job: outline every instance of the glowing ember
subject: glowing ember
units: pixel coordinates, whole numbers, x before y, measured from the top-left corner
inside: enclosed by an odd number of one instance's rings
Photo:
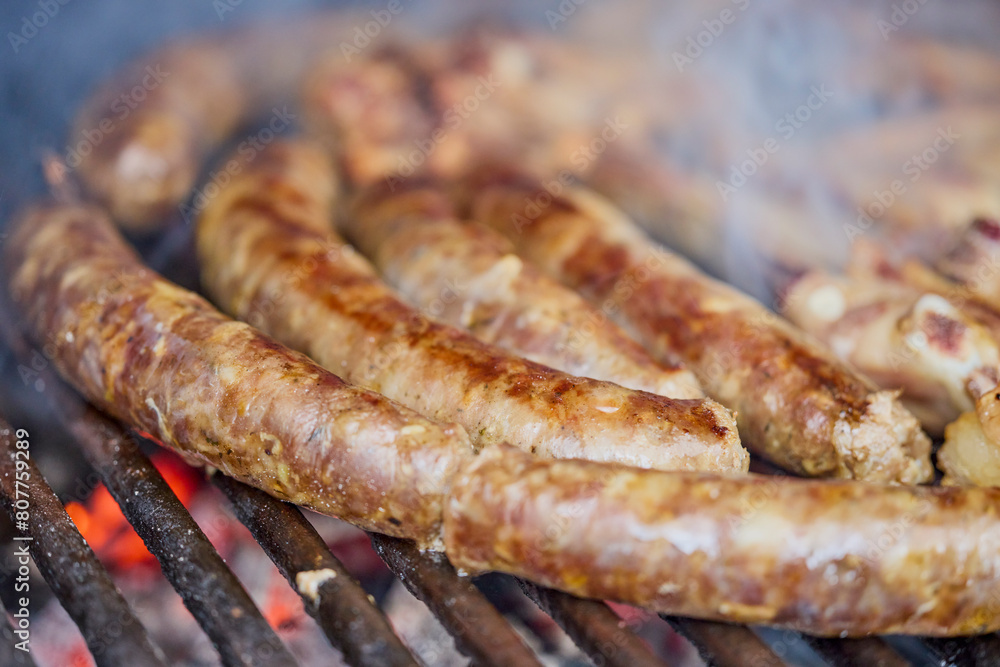
[[[88,543],[103,563],[111,569],[120,571],[135,566],[152,566],[156,564],[156,560],[122,514],[118,505],[105,486],[101,483],[93,491],[90,497],[82,503],[74,501],[66,504],[66,510]],[[151,460],[180,501],[187,507],[203,482],[196,471],[187,466],[175,455],[165,450],[155,453]]]

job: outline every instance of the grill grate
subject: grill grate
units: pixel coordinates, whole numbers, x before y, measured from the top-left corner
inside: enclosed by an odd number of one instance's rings
[[[428,606],[453,638],[459,651],[470,658],[477,664],[500,664],[539,665],[538,661],[506,620],[468,580],[460,578],[447,559],[438,554],[420,552],[411,542],[372,533],[371,538],[376,552],[412,594]]]
[[[63,506],[32,461],[26,460],[26,485],[31,508],[28,518],[30,540],[21,541],[63,607],[78,626],[98,665],[114,665],[161,666],[165,664],[114,583],[70,518]],[[15,433],[6,423],[0,420],[0,449],[0,500],[13,518],[17,498],[15,454]],[[111,627],[119,631],[112,642]]]
[[[249,530],[281,572],[304,600],[306,610],[315,618],[333,646],[339,649],[349,663],[393,666],[416,665],[415,660],[392,630],[388,620],[372,602],[363,589],[331,552],[313,527],[298,509],[291,505],[277,501],[263,492],[216,473],[212,480],[229,498],[239,519]],[[296,581],[301,572],[332,572],[315,589],[315,593],[304,592]]]
[[[48,369],[40,371],[47,400],[85,454],[218,651],[224,665],[291,665],[296,663],[214,548],[132,437],[117,424],[88,407]],[[317,586],[315,600],[307,594],[305,605],[331,642],[352,665],[413,665],[414,659],[390,627],[386,618],[337,560],[299,509],[217,474],[213,483],[227,495],[238,517],[297,591],[296,578],[299,573],[325,569],[337,573]],[[94,654],[98,664],[159,664],[158,653],[39,472],[34,469],[32,528],[36,564],[90,644],[102,627],[98,619],[127,618],[126,631]],[[420,552],[408,541],[372,534],[373,547],[396,576],[435,614],[455,640],[457,648],[477,665],[539,664],[538,660],[494,606],[440,555]],[[597,665],[658,665],[663,663],[604,603],[582,599],[519,581],[524,593],[553,618]],[[679,633],[689,640],[709,665],[781,666],[787,664],[748,627],[681,618],[663,617]],[[810,638],[799,636],[831,665],[880,665],[886,667],[909,664],[890,644],[879,638],[846,640]],[[998,635],[971,638],[922,640],[926,664],[961,667],[993,664],[1000,651]],[[18,359],[30,357],[25,340],[0,311],[0,329]],[[9,626],[0,629],[0,659],[13,650]],[[10,451],[0,451],[0,473],[11,464]],[[75,576],[70,561],[86,569],[87,577]],[[10,490],[0,483],[2,498],[9,507]]]
[[[522,590],[545,612],[550,615],[577,644],[596,664],[621,667],[663,664],[637,636],[624,628],[624,623],[602,602],[577,598],[561,592],[541,587],[524,580],[518,580]]]

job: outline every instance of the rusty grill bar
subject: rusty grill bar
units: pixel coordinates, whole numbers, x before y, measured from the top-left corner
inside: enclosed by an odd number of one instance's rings
[[[454,640],[459,651],[478,664],[502,664],[539,665],[537,659],[503,617],[467,579],[461,579],[448,560],[439,554],[420,552],[412,542],[371,533],[372,544],[378,554],[409,591],[431,609]]]
[[[198,622],[215,645],[224,665],[294,665],[295,661],[160,474],[139,449],[134,438],[114,422],[88,407],[48,369],[40,370],[48,402],[79,445]],[[410,665],[416,663],[380,611],[330,551],[300,510],[218,474],[212,479],[231,501],[238,517],[300,595],[295,577],[301,572],[327,569],[336,573],[316,588],[316,600],[305,596],[305,606],[331,642],[351,665]],[[408,541],[372,534],[373,547],[392,572],[434,613],[455,640],[457,649],[478,665],[539,664],[538,659],[494,606],[440,554],[421,553]],[[54,504],[34,513],[38,535],[59,533],[60,538],[44,545],[54,556],[35,559],[39,569],[65,606],[88,639],[89,619],[125,613],[134,619],[108,576],[36,469],[32,474]],[[582,599],[519,581],[524,593],[549,615],[597,665],[664,665],[605,603]],[[664,620],[692,643],[709,666],[779,666],[787,664],[749,627],[664,616]],[[847,640],[811,638],[798,635],[831,665],[876,665],[887,667],[909,663],[880,638]],[[937,665],[962,667],[992,664],[1000,650],[997,634],[971,638],[922,640]],[[155,664],[155,647],[142,651],[145,631],[137,620],[97,658],[98,664]],[[0,331],[18,359],[28,360],[31,350],[0,302]],[[54,567],[54,562],[85,561],[97,584],[68,583],[69,568]],[[0,630],[0,656],[6,664],[33,664],[5,661],[13,646],[9,625]],[[53,530],[60,514],[72,530]],[[9,465],[9,452],[4,451],[2,465]],[[73,609],[87,609],[83,618]],[[122,654],[126,660],[109,659]]]
[[[624,628],[624,624],[604,602],[581,599],[562,592],[544,588],[527,581],[518,579],[521,588],[527,596],[556,621],[571,638],[598,664],[623,667],[664,665],[638,637]]]
[[[109,575],[76,527],[32,460],[16,459],[15,432],[0,418],[0,500],[9,514],[14,517],[17,494],[16,462],[25,461],[22,472],[26,472],[26,497],[31,499],[27,534],[21,544],[27,547],[33,560],[64,608],[77,625],[98,665],[119,665],[123,664],[164,666],[162,655],[154,647]],[[108,632],[111,627],[121,630],[113,639]]]
[[[245,525],[303,600],[307,611],[315,618],[333,646],[338,648],[350,664],[376,664],[388,667],[416,665],[416,661],[392,630],[387,618],[371,602],[364,590],[329,550],[315,529],[295,506],[277,501],[263,492],[216,473],[212,480],[230,500],[240,521]],[[311,597],[298,584],[298,575],[308,572],[330,572],[315,590],[315,597]]]

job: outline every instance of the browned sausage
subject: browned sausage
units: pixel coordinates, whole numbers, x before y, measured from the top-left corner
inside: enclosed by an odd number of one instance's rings
[[[254,153],[277,133],[289,131],[298,116],[292,105],[302,72],[318,53],[337,44],[338,36],[348,34],[355,24],[349,14],[320,15],[278,26],[254,27],[209,35],[169,45],[146,55],[123,68],[90,96],[75,118],[64,159],[94,197],[108,206],[116,222],[132,232],[149,233],[157,228],[179,210],[186,218],[194,217],[182,203],[189,196],[206,157],[243,124],[266,115],[268,127],[249,135],[240,144],[246,154]]]
[[[1000,307],[1000,237],[1000,221],[988,218],[979,218],[963,231],[954,247],[949,250],[937,263],[937,267],[942,273],[965,287],[973,294],[996,308]]]
[[[209,465],[276,496],[342,518],[364,528],[413,539],[426,546],[440,548],[440,517],[450,478],[473,451],[462,428],[433,422],[375,393],[354,387],[243,323],[226,318],[203,299],[168,282],[144,266],[116,232],[102,210],[90,206],[56,205],[26,211],[5,251],[12,296],[62,375],[94,405],[176,449],[190,462]]]
[[[589,377],[674,398],[698,398],[704,395],[692,373],[678,365],[662,366],[609,319],[609,314],[589,305],[580,295],[552,280],[514,254],[512,244],[494,231],[475,223],[464,224],[455,217],[447,194],[428,184],[410,187],[374,188],[360,198],[341,225],[347,237],[370,258],[389,284],[434,318],[466,329],[480,340],[573,375]]]
[[[1000,628],[1000,492],[992,490],[925,489],[645,470],[583,461],[546,461],[501,444],[472,459],[462,433],[420,418],[379,396],[349,386],[246,326],[223,318],[198,297],[169,284],[141,265],[97,208],[61,205],[27,212],[4,257],[12,272],[11,291],[60,372],[93,402],[186,454],[281,496],[341,516],[358,525],[439,546],[442,527],[450,559],[465,570],[499,569],[574,592],[702,617],[783,625],[819,634],[893,632],[955,635]]]
[[[90,96],[75,119],[66,160],[69,167],[76,169],[84,185],[111,209],[114,218],[133,231],[146,232],[160,224],[188,194],[197,178],[204,153],[236,129],[248,106],[232,51],[215,42],[195,42],[171,46],[127,67]]]
[[[828,345],[840,357],[887,389],[901,388],[903,401],[921,421],[929,432],[938,434],[961,413],[973,410],[982,395],[993,390],[1000,380],[1000,346],[988,329],[940,295],[921,291],[900,283],[871,277],[837,276],[813,270],[798,278],[787,290],[783,312],[792,322]]]
[[[914,417],[900,405],[893,392],[880,391],[804,334],[754,300],[703,274],[687,261],[655,245],[609,202],[584,190],[552,199],[552,203],[532,219],[525,214],[525,202],[537,198],[538,186],[507,181],[483,186],[476,192],[473,219],[490,224],[513,240],[519,253],[562,282],[577,289],[598,306],[615,313],[620,324],[662,359],[681,359],[696,375],[708,393],[736,412],[741,433],[755,451],[786,468],[807,475],[916,483],[931,479],[930,442]]]
[[[731,416],[720,404],[703,399],[675,400],[605,382],[567,375],[484,344],[463,331],[431,321],[401,301],[378,277],[371,265],[328,230],[331,223],[332,169],[318,150],[306,143],[279,142],[249,164],[207,207],[198,222],[197,241],[206,289],[223,308],[299,350],[351,382],[376,390],[430,417],[460,422],[479,446],[507,442],[542,456],[612,461],[652,468],[745,471],[749,464]]]
[[[933,635],[978,633],[1000,629],[1000,490],[911,487],[780,478],[751,475],[736,477],[630,469],[581,461],[542,460],[499,446],[483,453],[456,478],[445,516],[446,553],[453,564],[468,573],[496,569],[580,595],[622,601],[661,612],[737,622],[781,625],[820,635],[899,633]]]

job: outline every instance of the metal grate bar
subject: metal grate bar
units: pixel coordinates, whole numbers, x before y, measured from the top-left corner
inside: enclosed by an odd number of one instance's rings
[[[158,560],[165,575],[211,640],[227,665],[296,665],[295,661],[266,621],[238,580],[150,461],[139,449],[134,439],[115,423],[89,409],[80,417],[72,420],[67,426],[121,508],[124,515]]]
[[[306,609],[316,620],[333,645],[340,650],[349,664],[379,666],[413,666],[417,663],[393,630],[387,618],[374,604],[361,586],[331,552],[313,526],[295,506],[280,501],[260,491],[220,474],[215,474],[212,481],[230,500],[240,521],[245,524],[281,572],[303,599]],[[308,581],[309,572],[322,577],[321,583],[310,588]]]
[[[808,644],[832,667],[853,667],[859,665],[863,665],[875,667],[907,667],[910,663],[883,640],[876,638],[840,639],[821,638],[802,635]]]
[[[72,521],[61,503],[25,451],[15,449],[16,435],[9,425],[0,418],[0,500],[14,522],[23,502],[26,527],[16,544],[27,551],[63,607],[80,629],[89,649],[98,665],[164,665],[162,654],[153,645],[112,580]],[[17,453],[24,454],[25,458],[16,458]]]
[[[997,663],[1000,652],[1000,634],[994,633],[980,636],[952,638],[927,638],[923,640],[924,646],[939,660],[942,667],[994,667]]]
[[[745,626],[736,625],[686,618],[662,616],[676,631],[691,641],[707,664],[716,667],[743,667],[749,665],[753,667],[783,667],[786,663],[780,658],[751,630]]]
[[[467,578],[462,578],[442,554],[431,552],[420,552],[412,542],[376,534],[370,534],[375,551],[412,594],[426,604],[454,639],[458,650],[478,665],[539,665],[537,658],[498,611]]]
[[[624,622],[603,602],[578,598],[565,593],[541,587],[521,579],[517,581],[526,595],[557,622],[578,646],[598,664],[623,667],[649,665],[660,666],[664,664],[637,635],[624,627]]]

